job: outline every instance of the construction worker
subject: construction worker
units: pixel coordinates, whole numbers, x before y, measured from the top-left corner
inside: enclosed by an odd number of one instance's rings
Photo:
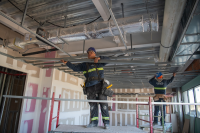
[[[108,59],[109,59],[108,57],[100,56],[101,57],[96,57],[96,52],[95,48],[91,47],[87,50],[88,58],[89,59],[94,59],[94,63],[83,63],[76,65],[75,65],[68,61],[61,60],[61,61],[74,71],[83,71],[84,76],[86,77],[85,87],[86,88],[82,90],[86,90],[85,94],[87,94],[87,99],[89,100],[107,100],[107,96],[102,94],[102,87],[104,86],[102,82],[104,79],[104,71],[103,66],[107,65],[105,64],[107,63],[98,63],[99,60]],[[89,128],[93,127],[97,127],[98,123],[98,104],[93,102],[89,102],[90,107],[91,121],[86,127]],[[102,118],[103,120],[105,130],[109,128],[109,121],[108,104],[106,103],[99,103],[101,107]]]
[[[165,96],[166,92],[167,85],[171,83],[173,80],[176,74],[177,73],[173,73],[173,77],[172,75],[171,79],[167,80],[163,79],[163,74],[160,72],[158,72],[153,78],[149,80],[149,83],[154,86],[154,88],[155,96],[153,98],[155,103],[156,102],[165,102],[167,101],[167,97]],[[158,123],[158,117],[155,116],[159,116],[158,115],[159,111],[159,106],[155,105],[154,115],[154,117],[155,115],[153,125],[157,125]],[[167,105],[163,105],[163,114],[161,112],[161,116],[162,115],[164,115],[164,123],[165,125],[165,106]],[[160,119],[161,124],[162,126],[162,116]]]

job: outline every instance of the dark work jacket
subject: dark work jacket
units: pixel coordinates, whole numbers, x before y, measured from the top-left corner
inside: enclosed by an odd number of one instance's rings
[[[97,74],[95,66],[92,64],[95,64],[98,70],[100,77],[101,78],[103,79],[104,77],[104,73],[103,66],[107,65],[105,64],[107,63],[87,63],[89,64],[88,77],[98,77],[98,74]],[[85,62],[77,65],[75,65],[68,61],[66,64],[66,65],[74,71],[83,71],[83,73],[86,78],[87,74],[86,76],[87,71],[86,73],[87,69],[87,66]],[[85,86],[88,87],[98,84],[99,82],[98,80],[95,80],[87,82]],[[109,57],[100,56],[101,61],[103,59],[109,59]]]
[[[168,84],[169,84],[173,81],[174,77],[173,75],[171,78],[172,79],[166,80],[164,79],[160,82],[158,82],[153,76],[153,78],[149,80],[149,83],[154,86],[155,95],[156,94],[166,94],[166,89]]]

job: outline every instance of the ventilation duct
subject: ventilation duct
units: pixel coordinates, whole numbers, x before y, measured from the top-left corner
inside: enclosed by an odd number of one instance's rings
[[[56,37],[59,36],[66,41],[74,41],[92,39],[97,39],[112,36],[114,36],[115,39],[113,40],[116,40],[116,36],[120,35],[119,34],[119,32],[113,21],[109,20],[111,21],[101,22],[95,22],[91,24],[86,25],[74,26],[76,27],[57,29],[47,31],[49,32],[51,37],[52,38],[48,39],[54,43],[63,43],[63,41]],[[139,32],[145,32],[158,31],[159,26],[158,21],[158,14],[156,13],[153,13],[149,14],[125,18],[117,19],[118,24],[124,36],[126,42],[126,34],[134,33]]]

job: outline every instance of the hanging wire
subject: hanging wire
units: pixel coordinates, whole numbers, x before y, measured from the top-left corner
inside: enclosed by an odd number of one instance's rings
[[[41,26],[45,24],[45,21],[44,23],[42,23],[38,21],[31,16],[27,14],[26,13],[27,16],[36,22]],[[47,21],[46,22],[47,23],[48,23],[52,25],[60,28],[64,28],[64,26],[57,25],[51,22]],[[24,12],[13,3],[9,0],[7,1],[14,6],[16,8],[23,13]],[[100,18],[102,16],[97,17],[94,21],[93,19],[91,22],[86,23],[86,25],[94,22]],[[74,25],[71,27],[76,26],[78,25]]]

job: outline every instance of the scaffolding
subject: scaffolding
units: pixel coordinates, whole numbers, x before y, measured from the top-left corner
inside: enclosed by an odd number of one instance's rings
[[[50,132],[51,131],[52,121],[52,120],[57,118],[56,123],[56,129],[59,125],[59,120],[60,106],[60,102],[62,101],[58,100],[53,99],[55,98],[55,94],[54,91],[52,95],[51,106],[50,115],[49,120],[49,124],[48,131]],[[58,105],[57,116],[53,117],[53,114],[54,102],[58,102]],[[59,95],[59,100],[61,97],[61,95]]]
[[[62,101],[71,101],[88,102],[94,102],[111,103],[123,103],[132,104],[136,104],[136,116],[137,126],[136,124],[137,129],[134,127],[136,126],[127,126],[121,127],[121,126],[117,128],[116,129],[120,128],[124,130],[128,130],[133,131],[135,130],[139,131],[138,129],[139,127],[139,120],[145,121],[150,123],[149,129],[150,127],[150,133],[153,133],[154,128],[153,125],[152,121],[153,121],[152,109],[152,105],[163,105],[167,103],[165,102],[151,102],[151,97],[149,97],[149,102],[130,101],[117,101],[99,100],[91,100],[73,99],[62,99],[60,94],[59,97],[60,98],[55,98],[55,94],[53,92],[52,97],[52,98],[35,97],[23,96],[7,95],[3,95],[4,98],[11,98],[28,99],[34,99],[47,100],[51,100],[51,107],[50,112],[49,123],[48,132],[54,132],[51,128],[52,120],[56,118],[57,118],[56,126],[57,130],[59,127],[63,127],[63,125],[59,125],[59,121],[60,103]],[[149,105],[149,121],[144,120],[139,118],[138,105]],[[200,103],[177,103],[169,102],[166,104],[171,105],[200,105]],[[58,102],[58,109],[57,116],[53,117],[53,114],[54,102]],[[76,128],[81,130],[80,131],[84,128],[80,128],[80,125],[73,125],[78,127]],[[66,127],[72,127],[72,125],[70,125]],[[4,103],[3,105],[5,105]],[[89,130],[88,128],[87,130]],[[107,129],[106,131],[108,131]],[[139,130],[141,131],[143,130]],[[4,101],[5,103],[5,100]],[[98,130],[98,127],[97,128]]]
[[[149,115],[140,115],[140,112],[139,105],[142,105],[140,104],[136,104],[136,122],[137,128],[143,129],[144,128],[150,128],[150,132],[153,133],[155,129],[156,130],[163,131],[163,133],[167,133],[166,132],[169,128],[171,131],[171,133],[173,133],[172,125],[171,123],[167,123],[166,122],[166,126],[164,123],[163,108],[164,103],[163,105],[160,105],[162,114],[161,116],[153,116],[152,106],[151,97],[149,97],[149,103],[147,104],[142,104],[144,105],[149,105]],[[162,117],[162,124],[161,126],[157,125],[153,126],[153,117]],[[140,116],[149,116],[149,121],[142,119],[140,119]],[[142,121],[149,123],[150,124],[145,124],[140,126],[139,124],[139,120]],[[171,110],[170,112],[170,122],[171,122]],[[138,98],[136,98],[136,101],[138,101]],[[162,130],[159,129],[163,128],[162,129]]]

